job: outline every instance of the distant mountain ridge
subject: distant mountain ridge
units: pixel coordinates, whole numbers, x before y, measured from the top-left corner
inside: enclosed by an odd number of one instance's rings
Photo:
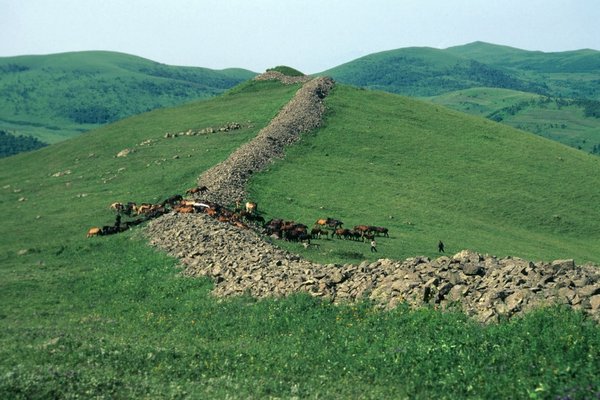
[[[534,70],[540,72],[588,72],[597,73],[600,69],[600,51],[590,49],[586,49],[558,52],[547,52],[523,50],[506,46],[496,45],[483,42],[474,42],[466,45],[451,47],[446,50],[450,53],[459,56],[478,59],[480,61],[488,64],[527,70]]]
[[[53,143],[69,138],[83,131],[129,116],[161,107],[177,105],[191,100],[210,97],[219,94],[241,82],[257,75],[251,71],[233,68],[220,71],[197,67],[179,67],[166,65],[128,54],[104,51],[86,51],[46,55],[24,56],[0,58],[0,128],[19,134],[30,134],[46,142]]]
[[[550,53],[523,50],[480,42],[475,42],[470,44],[442,49],[423,47],[410,47],[376,53],[362,57],[323,72],[344,83],[413,96],[432,96],[458,90],[484,86],[525,91],[546,95],[579,97],[600,100],[600,51],[584,50]],[[583,82],[587,84],[586,88],[581,87]],[[552,74],[563,74],[558,77]]]

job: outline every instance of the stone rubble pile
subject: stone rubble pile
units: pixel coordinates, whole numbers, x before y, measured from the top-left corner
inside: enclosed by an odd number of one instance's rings
[[[381,308],[392,308],[403,302],[413,307],[429,306],[444,309],[457,307],[481,322],[492,322],[526,312],[536,307],[559,304],[582,310],[600,321],[600,269],[595,266],[576,266],[573,260],[559,260],[549,263],[528,261],[517,258],[498,258],[465,250],[451,257],[444,256],[433,260],[423,257],[400,260],[381,259],[373,262],[365,261],[359,264],[320,264],[311,262],[277,247],[252,230],[241,230],[228,224],[223,224],[202,214],[169,214],[150,223],[146,231],[152,244],[180,259],[185,267],[183,276],[209,276],[215,283],[214,295],[219,296],[249,294],[256,297],[285,296],[295,293],[304,292],[336,302],[350,302],[368,298]]]
[[[311,80],[312,78],[306,75],[300,76],[288,76],[278,71],[271,70],[256,76],[254,79],[258,81],[265,80],[278,80],[284,84],[289,85],[299,83],[305,83]]]
[[[203,195],[203,199],[226,205],[234,204],[236,200],[245,198],[245,186],[252,174],[265,168],[276,159],[283,158],[285,147],[299,140],[301,133],[317,128],[320,124],[325,110],[322,99],[328,94],[334,84],[331,78],[320,77],[310,80],[301,87],[290,102],[289,101],[267,127],[263,128],[255,138],[239,148],[226,160],[203,173],[198,180],[198,187],[205,186],[209,188],[209,192]]]
[[[173,138],[183,136],[195,136],[199,135],[216,133],[220,132],[222,133],[240,129],[242,128],[242,124],[235,122],[231,122],[217,128],[209,127],[203,128],[199,130],[194,130],[190,129],[187,131],[178,132],[174,133],[169,132],[165,133],[164,138]]]

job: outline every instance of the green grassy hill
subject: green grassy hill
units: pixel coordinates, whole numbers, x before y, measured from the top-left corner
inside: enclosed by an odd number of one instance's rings
[[[202,68],[168,66],[135,56],[120,53],[101,51],[90,51],[36,56],[0,57],[0,129],[20,134],[32,135],[47,143],[56,143],[106,123],[161,107],[170,106],[216,95],[253,76],[253,72],[240,69],[229,69],[218,71]]]
[[[443,239],[455,251],[466,248],[499,255],[514,255],[535,259],[574,257],[581,261],[600,261],[600,255],[595,249],[600,229],[593,203],[598,194],[591,188],[599,183],[594,176],[600,165],[597,158],[553,142],[491,122],[406,98],[341,86],[328,101],[332,111],[324,129],[290,150],[286,160],[255,180],[252,190],[253,196],[274,216],[281,215],[311,223],[318,218],[330,216],[340,218],[350,226],[361,224],[387,226],[393,234],[393,240],[383,243],[385,254],[395,258],[404,258],[420,254],[433,256],[437,239]],[[339,247],[322,250],[340,252]],[[282,195],[292,200],[278,201]],[[367,257],[366,249],[359,249]]]
[[[586,49],[571,51],[546,53],[538,51],[529,51],[480,42],[476,42],[467,45],[448,48],[447,52],[455,56],[464,57],[475,59],[484,64],[510,71],[528,80],[543,84],[547,89],[547,93],[554,97],[581,98],[600,100],[600,81],[598,77],[600,73],[600,51],[596,50]]]
[[[487,64],[502,66],[506,68],[517,70],[531,70],[539,72],[562,73],[597,73],[600,68],[600,52],[596,50],[586,49],[572,51],[554,52],[528,51],[510,47],[481,42],[474,42],[466,45],[451,47],[447,49],[448,53],[458,56],[476,59]]]
[[[554,53],[534,52],[480,42],[445,49],[419,48],[406,48],[372,54],[334,68],[325,72],[341,82],[372,89],[379,89],[394,93],[422,97],[457,110],[489,118],[560,142],[588,152],[596,152],[600,146],[600,52],[593,50],[584,50]]]
[[[472,88],[448,93],[428,98],[431,102],[470,114],[482,116],[501,123],[545,137],[593,154],[600,154],[600,118],[592,114],[596,111],[588,109],[586,101],[572,100],[561,98],[553,98],[535,94],[504,89],[488,88]]]
[[[432,96],[463,89],[478,87],[493,87],[541,93],[545,93],[546,89],[543,83],[521,78],[519,74],[507,70],[501,66],[493,66],[480,61],[476,58],[472,58],[462,55],[455,55],[447,50],[436,49],[423,47],[411,47],[382,52],[368,55],[341,65],[326,71],[322,73],[331,76],[340,82],[362,87],[387,91],[393,93],[415,96]]]
[[[299,88],[272,82],[248,82],[222,96],[132,117],[37,151],[0,160],[0,201],[5,213],[0,232],[0,398],[160,398],[183,397],[209,398],[290,397],[313,398],[421,398],[594,397],[598,392],[599,325],[576,312],[555,308],[496,325],[482,326],[457,313],[428,309],[412,311],[402,307],[390,312],[376,311],[368,303],[336,306],[302,295],[260,301],[246,297],[218,300],[210,296],[210,281],[180,277],[174,260],[149,247],[138,228],[118,235],[85,239],[87,228],[115,221],[108,205],[115,201],[158,201],[194,185],[199,174],[222,160],[266,125]],[[315,219],[329,216],[342,219],[349,226],[361,223],[388,226],[391,238],[380,238],[378,257],[436,256],[436,241],[443,238],[450,253],[463,249],[536,259],[575,258],[576,262],[600,261],[600,211],[594,206],[600,193],[600,159],[562,145],[490,121],[396,95],[338,86],[326,100],[328,111],[324,126],[290,149],[286,158],[255,177],[249,190],[266,217],[277,216],[311,224]],[[373,258],[366,243],[322,239],[321,250],[305,254],[319,261],[346,262]],[[229,122],[240,122],[242,129],[226,133],[165,138],[163,133],[222,126]],[[124,148],[136,150],[125,157],[115,157]]]

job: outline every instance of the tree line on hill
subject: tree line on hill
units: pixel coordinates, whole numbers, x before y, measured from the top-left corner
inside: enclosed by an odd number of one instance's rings
[[[5,131],[0,130],[0,158],[3,158],[23,152],[35,150],[47,146],[47,144],[31,136],[17,136]]]
[[[512,105],[495,111],[486,117],[500,123],[504,119],[503,114],[515,115],[530,106],[535,106],[545,108],[550,104],[554,104],[559,110],[561,107],[574,106],[581,107],[585,117],[596,118],[600,118],[600,101],[588,99],[570,99],[550,97],[541,97],[541,98],[522,101]]]

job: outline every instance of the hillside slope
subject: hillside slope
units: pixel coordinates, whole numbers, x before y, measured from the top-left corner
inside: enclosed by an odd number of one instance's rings
[[[289,150],[286,160],[253,180],[251,194],[271,216],[299,220],[309,224],[320,218],[331,216],[346,222],[347,226],[363,224],[388,227],[393,234],[389,244],[384,243],[386,256],[401,259],[420,254],[433,256],[438,238],[448,242],[453,250],[467,248],[498,255],[516,255],[532,259],[573,257],[582,262],[600,260],[594,244],[600,235],[599,212],[593,205],[598,193],[600,159],[557,143],[488,121],[402,97],[338,86],[325,102],[331,110],[327,115],[325,127]],[[355,250],[357,246],[324,249],[321,260]],[[367,256],[362,248],[358,253]]]
[[[409,47],[371,54],[322,72],[341,82],[372,89],[384,90],[393,93],[415,96],[432,96],[457,90],[478,87],[492,87],[525,91],[539,93],[546,93],[545,83],[522,78],[517,72],[508,70],[501,65],[490,65],[464,54],[454,54],[447,50],[419,47]]]
[[[444,49],[420,48],[405,48],[368,55],[324,72],[341,82],[359,86],[412,96],[427,97],[432,101],[475,115],[482,115],[482,109],[487,110],[486,117],[563,143],[591,153],[600,146],[600,51],[584,50],[554,53],[528,51],[480,42]],[[529,95],[529,100],[522,100],[525,93]],[[564,112],[552,112],[562,107]],[[470,98],[465,102],[464,93]],[[540,100],[531,102],[532,97]]]
[[[426,257],[411,257],[403,262],[388,259],[344,265],[310,263],[290,253],[283,252],[260,235],[268,234],[270,239],[285,240],[321,251],[321,239],[353,240],[364,244],[365,239],[371,240],[370,253],[378,253],[375,239],[390,238],[388,228],[361,224],[354,228],[341,229],[342,223],[328,224],[329,219],[320,219],[309,232],[307,225],[282,218],[275,218],[266,223],[263,218],[247,210],[245,215],[226,208],[230,204],[240,204],[245,195],[245,188],[252,175],[265,169],[284,156],[284,149],[321,124],[325,108],[323,103],[334,85],[330,78],[319,77],[306,82],[294,97],[256,137],[239,148],[225,160],[202,174],[198,183],[203,189],[193,208],[164,216],[153,222],[148,229],[151,243],[179,258],[186,267],[184,274],[188,276],[210,276],[216,283],[215,294],[229,296],[245,293],[258,297],[283,296],[304,291],[336,302],[359,301],[365,296],[387,308],[396,307],[400,302],[417,307],[434,304],[445,309],[458,300],[464,312],[483,322],[495,322],[551,304],[565,304],[585,311],[600,321],[600,295],[593,296],[600,288],[595,284],[600,278],[600,270],[595,266],[577,266],[573,260],[557,260],[550,263],[531,263],[518,258],[486,256],[463,250],[452,258],[442,257],[432,262]],[[324,230],[322,225],[337,228],[335,232]],[[502,288],[506,296],[497,296],[497,288]],[[444,252],[444,245],[439,241],[438,252]],[[331,250],[338,246],[322,243]]]
[[[115,201],[158,202],[195,184],[199,175],[221,162],[266,127],[295,94],[300,85],[249,81],[218,97],[173,108],[157,110],[114,123],[44,149],[0,160],[0,204],[6,210],[0,230],[0,398],[97,398],[289,398],[504,398],[529,396],[592,398],[598,393],[599,326],[596,322],[572,310],[553,308],[485,327],[456,312],[428,308],[412,311],[402,306],[385,313],[367,303],[336,306],[307,295],[258,300],[245,296],[217,301],[210,293],[216,285],[208,279],[182,277],[179,261],[149,247],[141,226],[116,235],[85,238],[89,226],[111,225],[116,219],[108,204]],[[448,253],[466,245],[475,250],[548,259],[574,257],[577,264],[600,259],[597,228],[598,159],[555,143],[483,120],[403,97],[339,85],[327,96],[325,124],[288,149],[285,158],[251,179],[250,198],[257,200],[264,217],[277,216],[310,224],[325,216],[342,218],[348,227],[357,222],[389,226],[391,237],[379,237],[379,253],[370,253],[365,242],[321,238],[319,251],[280,241],[274,244],[325,262],[366,260],[369,266],[381,257],[436,256],[437,239],[445,239]],[[192,223],[172,234],[181,242],[191,235],[201,240],[214,233]],[[222,243],[203,241],[209,253]],[[223,132],[217,128],[239,123],[239,129]],[[166,132],[215,132],[172,136]]]
[[[567,145],[596,155],[600,154],[600,109],[597,109],[599,102],[548,97],[531,93],[504,89],[488,88],[473,88],[448,93],[428,98],[431,102],[470,114],[481,116]]]
[[[218,71],[202,68],[168,66],[135,56],[120,53],[100,51],[90,51],[39,56],[0,57],[0,129],[34,136],[48,143],[54,143],[69,138],[82,132],[119,119],[157,108],[174,105],[219,94],[239,83],[254,76],[253,72],[240,69],[229,69]]]
[[[344,83],[413,96],[433,96],[457,90],[479,87],[491,87],[524,91],[556,97],[585,98],[600,101],[600,81],[596,78],[600,73],[600,51],[586,50],[552,53],[529,51],[480,42],[443,49],[410,47],[386,51],[365,56],[322,72]]]
[[[574,258],[580,263],[600,260],[596,243],[600,234],[600,212],[593,205],[600,194],[600,159],[562,145],[489,121],[403,97],[338,85],[326,100],[327,110],[325,126],[286,151],[286,159],[251,179],[250,196],[258,201],[265,216],[297,220],[309,225],[319,218],[334,217],[343,220],[349,227],[360,224],[387,226],[393,234],[384,255],[400,260],[415,255],[435,256],[435,243],[442,238],[452,251],[467,248],[484,253],[519,256],[532,259]],[[194,103],[189,106],[143,114],[52,147],[2,160],[3,205],[14,210],[15,221],[5,221],[4,230],[9,231],[36,215],[68,215],[66,227],[46,225],[47,229],[58,229],[75,236],[86,226],[111,213],[106,206],[114,201],[155,201],[191,186],[198,174],[223,158],[258,129],[257,120],[275,117],[275,113],[261,114],[274,104],[285,104],[285,97],[263,100],[263,96],[290,96],[297,86],[282,86],[275,82],[252,82],[214,101]],[[342,242],[313,255],[322,260],[346,261],[345,255],[371,257],[351,244]],[[234,121],[243,128],[231,134],[214,134],[166,139],[164,133],[222,126]],[[135,151],[127,157],[115,157],[124,148]],[[39,236],[35,224],[27,227],[28,235]]]
[[[585,98],[599,101],[600,97],[600,51],[589,49],[559,52],[551,52],[529,51],[481,42],[474,42],[467,45],[452,47],[445,50],[450,54],[476,60],[484,64],[510,71],[528,80],[534,81],[545,86],[548,94],[554,97]]]

